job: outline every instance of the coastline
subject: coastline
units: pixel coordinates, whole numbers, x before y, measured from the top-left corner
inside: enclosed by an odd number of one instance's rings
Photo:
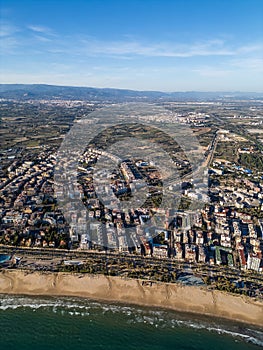
[[[148,307],[159,307],[182,312],[194,313],[227,319],[263,327],[263,303],[245,296],[238,296],[215,290],[211,291],[204,288],[188,286],[178,284],[150,282],[136,279],[126,279],[118,277],[99,275],[44,272],[21,270],[4,270],[0,271],[0,294],[7,294],[33,295],[58,296],[72,296],[104,301],[141,305]]]

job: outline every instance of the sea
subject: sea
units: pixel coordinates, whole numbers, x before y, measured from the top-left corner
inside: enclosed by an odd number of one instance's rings
[[[229,350],[242,349],[246,350],[263,348],[263,329],[252,326],[216,318],[211,318],[161,309],[151,308],[113,303],[107,303],[72,297],[39,297],[0,295],[0,349],[16,350],[71,350],[92,349],[115,350],[147,350]]]

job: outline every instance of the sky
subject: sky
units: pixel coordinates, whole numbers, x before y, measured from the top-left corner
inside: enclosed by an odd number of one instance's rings
[[[1,83],[39,83],[63,85],[123,88],[141,90],[180,91],[263,91],[263,0],[73,0],[0,0],[1,12],[1,26],[0,30],[1,46],[0,75]]]

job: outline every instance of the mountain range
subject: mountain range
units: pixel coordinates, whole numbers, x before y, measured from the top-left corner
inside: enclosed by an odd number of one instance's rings
[[[46,100],[57,99],[65,100],[100,101],[120,102],[131,101],[154,101],[158,100],[167,101],[205,101],[228,100],[240,100],[263,99],[263,93],[253,92],[201,92],[197,91],[175,92],[147,91],[140,91],[124,89],[106,88],[82,87],[49,85],[43,84],[0,84],[0,98],[5,99],[13,99],[26,101],[29,100],[37,100],[42,99]]]

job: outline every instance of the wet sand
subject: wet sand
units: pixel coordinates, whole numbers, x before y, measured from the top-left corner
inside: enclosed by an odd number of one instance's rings
[[[157,307],[167,308],[179,311],[195,313],[212,316],[222,317],[263,327],[263,303],[247,297],[235,295],[219,291],[210,291],[205,288],[185,286],[179,284],[163,283],[151,283],[135,279],[126,279],[118,277],[111,277],[100,275],[41,272],[35,272],[19,270],[2,270],[0,273],[0,293],[7,294],[41,295],[60,296],[73,296],[106,301]]]

